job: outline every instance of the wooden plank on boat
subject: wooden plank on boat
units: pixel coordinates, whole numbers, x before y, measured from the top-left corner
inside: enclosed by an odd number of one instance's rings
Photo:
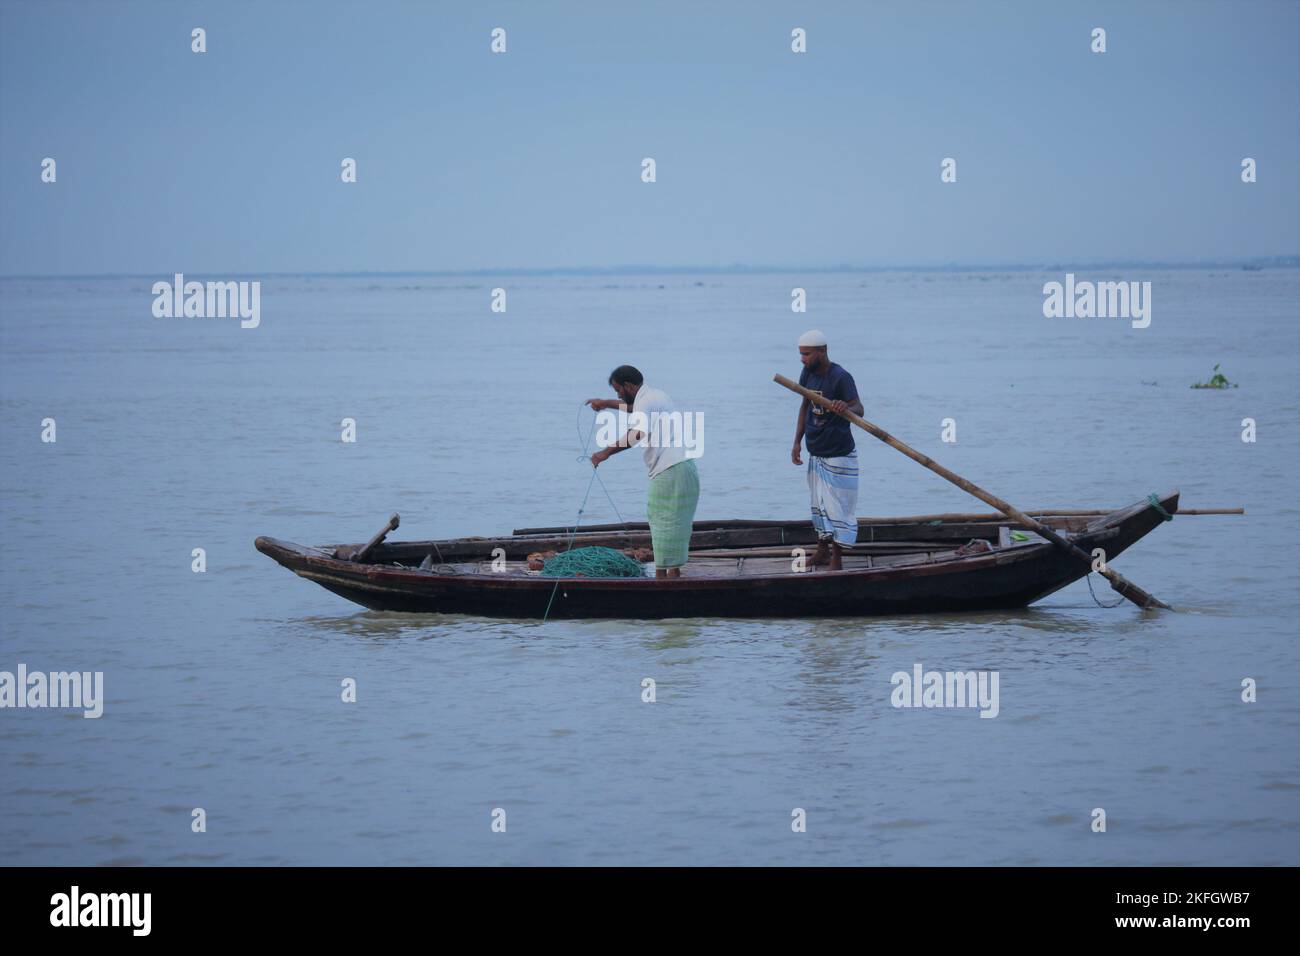
[[[868,554],[914,553],[926,550],[944,550],[951,549],[953,543],[941,541],[918,541],[914,542],[880,543],[873,544],[863,543],[854,545],[850,553]],[[775,547],[758,547],[740,550],[722,549],[717,550],[707,549],[690,551],[691,560],[711,558],[768,557],[777,557],[792,558],[791,548]]]
[[[363,547],[352,554],[350,560],[359,563],[364,563],[371,554],[384,540],[389,533],[400,525],[400,514],[394,513],[390,518],[387,524]]]
[[[882,540],[904,540],[922,537],[930,537],[946,539],[967,534],[995,533],[999,524],[1009,524],[1004,516],[1000,521],[942,522],[901,523],[893,522],[876,525],[859,525],[859,541]],[[697,526],[693,532],[693,540],[744,540],[748,542],[767,541],[774,543],[802,543],[813,533],[810,522],[790,522],[755,525],[751,523],[725,528]],[[512,540],[534,548],[558,540],[568,541],[571,531],[552,535],[515,535],[490,538],[479,537],[439,540],[439,546],[493,541]],[[647,535],[648,528],[633,528],[605,531],[587,527],[572,535],[576,541],[591,541],[615,538],[621,535]],[[1050,522],[1068,530],[1083,529],[1089,522],[1089,516],[1059,516]],[[1015,523],[1008,525],[1015,530],[1023,528]]]
[[[508,560],[525,558],[531,552],[593,546],[619,549],[648,547],[651,543],[649,531],[581,532],[575,535],[482,537],[383,543],[373,549],[369,557],[376,563],[419,563],[428,553],[437,552],[445,562],[484,558],[497,548],[504,550]],[[972,538],[991,538],[997,535],[997,524],[981,523],[962,523],[865,526],[859,529],[858,546],[871,545],[915,546],[919,543],[940,546],[950,542],[960,544]],[[816,536],[809,524],[802,528],[745,526],[694,532],[690,542],[691,552],[711,549],[747,549],[757,547],[789,547],[815,544]],[[1082,531],[1092,518],[1074,517],[1057,526],[1064,531]],[[340,558],[347,559],[361,550],[355,545],[338,545],[335,550]]]
[[[439,561],[446,562],[486,559],[496,547],[504,550],[507,560],[523,560],[532,552],[594,546],[622,549],[650,547],[649,530],[600,531],[589,528],[573,534],[482,537],[476,536],[453,539],[379,543],[370,549],[367,559],[374,563],[420,564],[430,552],[440,555]],[[966,521],[903,521],[899,519],[885,519],[879,524],[860,524],[857,547],[888,553],[963,544],[973,538],[1000,540],[1003,527],[1009,532],[1030,530],[999,515],[992,520]],[[740,520],[727,527],[716,521],[706,530],[699,521],[690,541],[691,554],[709,550],[747,550],[758,548],[777,548],[786,553],[795,546],[810,546],[817,540],[809,521],[755,523]],[[1090,513],[1056,516],[1046,522],[1060,532],[1082,533],[1097,520]],[[355,544],[335,545],[331,552],[342,560],[355,560],[366,548]]]
[[[980,513],[942,513],[906,516],[858,517],[859,526],[868,525],[923,524],[936,521],[945,522],[1005,522],[1008,516],[995,512]],[[737,528],[792,527],[811,527],[810,521],[803,519],[774,520],[769,519],[696,520],[692,528],[696,530]],[[1039,508],[1022,512],[1044,523],[1053,524],[1053,518],[1103,517],[1120,509]],[[648,524],[643,522],[582,525],[579,532],[603,532],[648,530]],[[512,532],[513,536],[536,535],[566,535],[573,532],[572,525],[516,529]],[[1242,507],[1230,508],[1180,509],[1178,515],[1238,515],[1246,513]]]

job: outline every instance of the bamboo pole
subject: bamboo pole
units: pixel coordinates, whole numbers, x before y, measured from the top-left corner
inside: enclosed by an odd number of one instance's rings
[[[883,429],[847,410],[840,413],[846,419],[930,470],[995,508],[1003,514],[1034,531],[1064,551],[1087,563],[1091,563],[1092,557],[1082,549],[1062,537],[1049,527],[1028,516],[1003,500],[936,462],[899,440]],[[1167,605],[1118,573],[1107,567],[1099,572],[1109,581],[1112,588],[1139,607],[1169,609]],[[777,373],[773,381],[829,409],[833,403],[822,396]]]
[[[1007,515],[996,512],[974,513],[940,513],[905,516],[861,516],[856,519],[860,526],[874,525],[925,524],[933,521],[970,523],[1004,521]],[[772,528],[805,526],[810,524],[808,518],[779,520],[767,519],[752,519],[695,520],[693,530]],[[1083,509],[1071,508],[1049,509],[1040,508],[1023,511],[1029,516],[1039,518],[1097,517],[1108,515],[1119,509]],[[645,521],[585,525],[579,533],[611,532],[636,530],[647,531],[649,526]],[[1187,509],[1180,506],[1177,516],[1245,515],[1244,508],[1221,508]],[[572,525],[513,529],[512,536],[569,534],[574,530]]]

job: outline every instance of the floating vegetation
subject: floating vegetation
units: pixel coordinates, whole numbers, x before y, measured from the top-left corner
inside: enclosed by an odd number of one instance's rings
[[[1238,387],[1237,383],[1232,383],[1219,371],[1220,365],[1216,363],[1213,369],[1215,374],[1207,382],[1195,383],[1189,387],[1195,389],[1225,389]]]

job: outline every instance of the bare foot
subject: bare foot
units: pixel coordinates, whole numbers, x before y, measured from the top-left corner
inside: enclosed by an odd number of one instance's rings
[[[833,544],[831,550],[831,555],[828,570],[834,571],[838,571],[842,570],[842,551],[841,546],[837,544]]]
[[[827,564],[830,559],[830,550],[828,544],[824,541],[819,541],[816,549],[807,562],[807,566],[812,567],[818,567]]]

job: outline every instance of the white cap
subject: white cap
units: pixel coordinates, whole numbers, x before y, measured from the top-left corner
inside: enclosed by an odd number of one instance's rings
[[[798,339],[798,347],[827,347],[827,340],[825,335],[822,331],[814,329],[806,332]]]

